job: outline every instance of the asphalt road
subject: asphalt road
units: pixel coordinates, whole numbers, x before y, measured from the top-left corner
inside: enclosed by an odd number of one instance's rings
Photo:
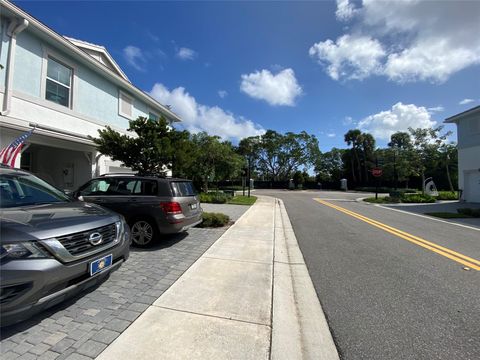
[[[480,231],[457,226],[353,201],[359,194],[321,191],[315,192],[261,191],[257,193],[281,198],[284,202],[312,279],[342,359],[456,359],[480,359],[480,272],[457,261],[466,259],[463,255],[480,261]],[[419,246],[417,240],[407,241],[413,235],[456,252],[454,256],[447,252]],[[326,199],[326,203],[320,203],[313,198]],[[379,221],[382,226],[378,227],[371,220]],[[367,221],[360,219],[357,215],[368,217]],[[333,208],[329,205],[342,207]]]

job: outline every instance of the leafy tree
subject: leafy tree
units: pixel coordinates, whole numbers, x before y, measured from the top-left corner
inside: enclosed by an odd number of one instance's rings
[[[353,156],[350,156],[352,179],[354,183],[357,183],[357,177],[355,173],[355,162],[356,164],[358,177],[360,184],[362,181],[361,167],[358,153],[361,142],[362,135],[361,131],[357,129],[353,129],[348,131],[344,136],[344,140],[347,144],[352,146],[351,151]]]
[[[456,144],[452,143],[444,143],[439,147],[440,154],[440,158],[439,160],[440,166],[445,168],[448,183],[450,191],[455,192],[454,187],[452,181],[453,176],[457,181],[458,172],[457,174],[458,168],[458,150]]]
[[[419,128],[415,129],[409,127],[409,131],[412,137],[412,142],[413,148],[411,160],[420,174],[422,182],[422,193],[424,193],[425,171],[428,165],[432,167],[432,163],[438,160],[439,150],[444,143],[446,139],[451,133],[451,132],[440,134],[443,129],[443,125],[436,128],[427,128],[423,129]],[[434,163],[433,167],[435,167]]]
[[[202,182],[204,191],[208,191],[208,182],[218,181],[238,176],[244,163],[243,158],[235,152],[231,143],[227,141],[221,142],[219,136],[210,136],[205,132],[201,132],[196,134],[192,134],[190,139],[192,150],[190,153],[191,160],[188,165],[183,170],[186,175],[194,180],[198,180]]]
[[[346,150],[342,149],[333,148],[328,152],[322,153],[319,160],[315,166],[315,171],[317,175],[317,181],[322,182],[338,182],[343,176],[345,163],[344,165],[343,156]]]
[[[293,181],[295,185],[296,188],[301,188],[303,185],[305,181],[304,174],[300,171],[297,170],[293,175]]]
[[[301,166],[309,167],[314,165],[320,155],[320,151],[318,145],[318,141],[314,135],[310,135],[304,131],[299,134],[288,132],[284,135],[272,130],[268,130],[263,135],[246,138],[241,141],[238,148],[240,153],[253,158],[256,167],[258,171],[271,180],[288,179]]]
[[[130,120],[128,131],[136,134],[134,136],[130,136],[119,133],[108,126],[104,129],[99,131],[99,137],[90,139],[96,144],[97,150],[101,153],[121,162],[126,166],[141,174],[164,174],[172,168],[172,164],[179,149],[183,147],[180,145],[188,139],[188,132],[184,131],[178,131],[170,127],[168,122],[163,116],[157,121],[151,121],[144,117],[139,117],[135,120]]]
[[[391,141],[387,144],[390,150],[389,159],[389,163],[395,165],[392,175],[396,185],[398,181],[406,181],[405,187],[408,187],[409,178],[416,173],[412,166],[412,162],[410,158],[413,147],[410,134],[406,132],[396,132],[390,136]]]
[[[368,183],[369,171],[373,166],[375,146],[375,141],[374,137],[370,134],[366,133],[362,133],[359,138],[359,146],[361,150],[363,161],[364,177],[365,183]]]

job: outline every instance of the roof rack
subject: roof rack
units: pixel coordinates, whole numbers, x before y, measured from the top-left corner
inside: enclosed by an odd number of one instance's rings
[[[139,174],[128,172],[122,173],[124,172],[117,172],[115,173],[105,173],[100,175],[100,177],[113,176],[136,176]]]
[[[112,173],[109,173],[101,174],[100,177],[117,176],[133,176],[131,177],[138,176],[151,177],[166,178],[166,176],[161,174],[149,173],[141,174],[137,173],[125,172],[116,172]]]

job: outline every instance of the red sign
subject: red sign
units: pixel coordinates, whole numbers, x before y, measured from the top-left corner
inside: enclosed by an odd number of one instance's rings
[[[378,177],[382,176],[382,172],[383,172],[381,168],[373,168],[371,172],[374,177]]]

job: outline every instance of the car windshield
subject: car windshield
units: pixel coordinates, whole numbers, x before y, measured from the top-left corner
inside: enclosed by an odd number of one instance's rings
[[[170,183],[175,197],[179,197],[194,196],[197,194],[196,190],[191,181],[175,181]]]
[[[24,173],[14,173],[12,174],[0,174],[0,208],[6,208],[24,206],[43,204],[65,202],[70,201],[69,197],[57,189],[46,182],[33,175]]]

